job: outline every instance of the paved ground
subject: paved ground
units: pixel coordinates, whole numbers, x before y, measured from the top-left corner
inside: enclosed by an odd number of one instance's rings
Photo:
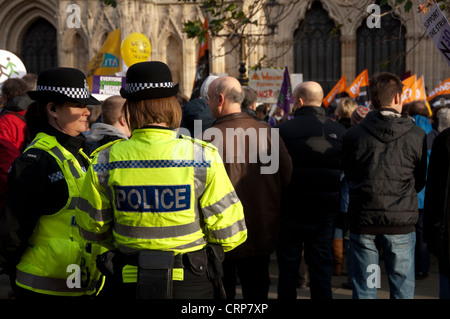
[[[431,259],[431,267],[429,277],[425,279],[416,281],[415,299],[438,299],[438,270],[436,257]],[[346,281],[346,276],[333,276],[333,280],[332,284],[333,288],[333,299],[351,299],[351,290],[341,288],[341,284]],[[269,296],[269,299],[276,299],[277,295],[276,290],[278,278],[276,259],[273,255],[271,261],[271,284]],[[381,267],[381,287],[378,291],[378,299],[389,299],[389,288],[386,276],[382,265]],[[0,275],[0,299],[7,299],[10,288],[8,278],[4,275]],[[298,299],[310,299],[309,288],[297,289]],[[242,298],[240,287],[238,287],[237,298]]]
[[[431,262],[431,266],[429,275],[426,279],[420,280],[416,280],[415,295],[415,299],[439,299],[439,280],[437,260],[436,258],[432,257]],[[342,283],[346,282],[346,274],[341,276],[333,276],[332,282],[333,292],[333,299],[351,299],[352,291],[341,287]],[[271,285],[269,295],[269,299],[277,299],[277,294],[276,290],[278,278],[276,259],[274,255],[271,260]],[[378,299],[389,299],[389,287],[383,264],[381,264],[381,287],[378,291]],[[309,288],[305,288],[303,289],[297,289],[297,299],[310,299],[310,295]],[[347,272],[345,268],[343,272]]]

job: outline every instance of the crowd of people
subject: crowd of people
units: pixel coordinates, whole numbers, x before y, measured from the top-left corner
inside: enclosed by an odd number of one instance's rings
[[[383,258],[389,282],[391,299],[413,299],[416,280],[426,278],[430,267],[430,253],[439,259],[439,297],[450,299],[450,272],[448,231],[450,203],[447,199],[450,137],[450,107],[435,108],[430,116],[424,100],[402,105],[402,81],[392,73],[377,73],[369,82],[370,106],[360,105],[346,96],[328,110],[323,106],[324,91],[319,83],[310,81],[299,84],[293,91],[293,106],[290,115],[258,103],[256,93],[231,76],[210,76],[203,82],[199,96],[188,101],[181,99],[168,66],[160,61],[135,63],[127,70],[125,86],[118,95],[99,101],[90,94],[84,74],[77,69],[57,67],[45,70],[35,77],[9,79],[3,83],[0,118],[0,259],[2,271],[10,277],[11,298],[157,299],[235,299],[237,282],[241,284],[243,299],[268,299],[270,283],[269,271],[270,257],[275,253],[279,271],[277,291],[279,299],[296,299],[302,263],[306,265],[312,299],[332,299],[332,276],[344,274],[344,264],[348,264],[346,285],[356,299],[377,299],[377,281],[370,283],[368,270]]]

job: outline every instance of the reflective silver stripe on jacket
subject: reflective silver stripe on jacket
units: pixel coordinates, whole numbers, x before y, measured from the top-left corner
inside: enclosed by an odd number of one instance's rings
[[[188,249],[193,247],[202,246],[202,247],[206,245],[207,243],[206,238],[202,237],[190,243],[185,244],[174,247],[170,247],[170,249],[175,251],[178,250],[178,251]],[[142,249],[133,248],[119,244],[118,246],[117,244],[117,249],[121,252],[126,254],[130,254],[135,253],[141,250]]]
[[[217,202],[206,207],[202,207],[203,214],[205,219],[207,219],[213,216],[218,215],[225,211],[228,208],[238,202],[239,202],[239,199],[235,191],[236,190],[234,190],[227,194],[218,201]]]
[[[69,210],[75,210],[77,206],[77,204],[80,199],[80,197],[72,197],[70,202],[67,208]]]
[[[109,186],[108,187],[109,181],[109,170],[97,171],[95,170],[95,165],[105,165],[109,163],[111,147],[108,147],[100,152],[97,158],[97,163],[99,164],[94,164],[93,167],[94,171],[96,171],[99,183],[102,185],[106,192],[106,195],[110,202],[111,203],[113,203],[114,199],[113,193]]]
[[[104,241],[108,239],[112,236],[112,234],[111,230],[106,231],[103,233],[98,234],[98,233],[91,232],[86,230],[81,227],[79,227],[82,237],[88,241],[99,242]]]
[[[193,203],[195,214],[196,219],[200,218],[199,207],[198,202],[200,198],[204,192],[206,186],[207,174],[207,167],[199,166],[194,166],[194,185],[195,199],[195,203]],[[193,153],[194,161],[203,161],[204,155],[204,148],[196,143],[193,143]]]
[[[178,160],[172,161],[168,160],[154,161],[123,161],[110,163],[110,147],[99,153],[97,164],[92,165],[97,174],[99,182],[108,193],[107,195],[111,203],[114,203],[114,198],[112,193],[112,189],[108,186],[109,180],[109,171],[112,169],[135,168],[185,167],[194,167],[194,186],[196,202],[192,204],[195,216],[195,221],[189,224],[158,227],[129,226],[121,224],[115,221],[114,226],[114,230],[117,234],[125,237],[141,239],[157,239],[179,237],[189,235],[197,232],[201,230],[198,202],[206,187],[207,169],[210,165],[210,161],[204,161],[204,149],[200,144],[193,143],[193,154],[194,160]],[[86,200],[80,203],[80,210],[87,212],[95,220],[109,220],[108,213],[114,214],[114,212],[100,211],[93,208]],[[202,240],[180,245],[181,249],[197,246],[206,243],[204,239]],[[85,234],[88,236],[93,236],[93,234]]]
[[[193,222],[188,224],[169,226],[155,227],[129,226],[120,224],[116,222],[114,226],[114,231],[118,234],[125,237],[141,239],[160,239],[178,237],[184,236],[192,234],[201,230],[200,221],[196,220]]]
[[[65,157],[58,147],[54,147],[49,150],[63,163],[67,160],[71,174],[73,175],[75,179],[77,179],[81,177],[77,170],[72,162],[72,161],[66,159]]]
[[[237,221],[231,225],[225,228],[211,231],[211,237],[215,238],[216,239],[226,239],[231,237],[246,229],[245,219],[242,219]]]
[[[90,204],[88,200],[83,198],[79,198],[77,206],[82,211],[88,213],[89,217],[95,221],[98,222],[102,222],[106,221],[111,220],[113,216],[113,212],[112,208],[100,210],[95,208]]]
[[[28,287],[36,289],[51,291],[56,293],[61,292],[78,293],[80,294],[93,290],[98,281],[93,281],[89,287],[73,288],[69,288],[67,284],[67,279],[51,278],[34,275],[17,270],[17,282]]]

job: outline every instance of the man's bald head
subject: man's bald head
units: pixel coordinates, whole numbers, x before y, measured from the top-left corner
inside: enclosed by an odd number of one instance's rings
[[[294,90],[293,94],[294,104],[294,108],[305,106],[312,106],[321,107],[324,96],[323,90],[320,84],[312,81],[307,81],[309,82],[304,82],[298,85]]]
[[[213,116],[216,118],[232,113],[237,113],[241,112],[241,103],[243,102],[245,94],[242,87],[240,83],[236,78],[228,76],[221,76],[213,81],[210,85],[208,89],[208,99],[207,103],[211,109]]]
[[[237,103],[241,104],[244,98],[244,94],[243,89],[240,83],[236,78],[229,76],[223,76],[215,80],[215,87],[217,94],[223,94],[226,100],[230,103]]]

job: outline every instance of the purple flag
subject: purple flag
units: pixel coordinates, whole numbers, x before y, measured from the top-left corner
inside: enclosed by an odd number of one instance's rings
[[[291,85],[290,78],[287,66],[286,65],[284,73],[283,80],[278,98],[277,105],[279,107],[284,110],[284,114],[286,118],[287,117],[290,111],[290,107],[293,102],[292,89]]]

